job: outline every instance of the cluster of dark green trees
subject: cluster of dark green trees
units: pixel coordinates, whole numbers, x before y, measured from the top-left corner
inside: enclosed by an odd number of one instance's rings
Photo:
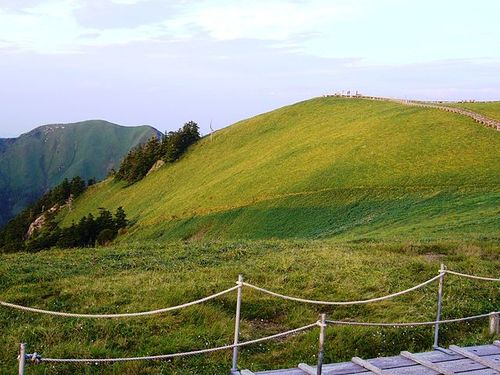
[[[18,251],[26,249],[25,243],[27,238],[27,234],[30,224],[36,220],[43,212],[64,204],[71,198],[74,199],[81,195],[87,187],[95,183],[95,179],[91,179],[86,183],[81,177],[77,176],[70,180],[66,179],[59,185],[50,190],[37,201],[8,222],[0,231],[0,251],[5,252],[9,252]]]
[[[59,228],[55,220],[56,215],[60,206],[68,204],[82,194],[87,188],[95,183],[95,179],[91,179],[86,182],[78,176],[70,180],[65,179],[62,183],[50,190],[36,202],[12,219],[0,231],[0,252],[12,252],[25,250],[30,251],[36,251],[54,246],[67,247],[93,246],[97,243],[105,243],[113,239],[121,228],[126,227],[127,223],[126,215],[122,207],[117,210],[114,217],[108,210],[101,209],[98,217],[94,218],[91,214],[81,219],[79,223],[67,228]],[[41,214],[45,214],[43,227],[28,237],[29,227]]]
[[[99,209],[99,214],[96,218],[91,214],[82,218],[77,224],[73,223],[70,227],[60,228],[56,222],[53,214],[47,212],[45,223],[42,229],[34,234],[31,238],[25,241],[25,247],[27,251],[33,252],[50,248],[56,246],[60,248],[91,247],[95,247],[96,244],[105,245],[115,239],[120,229],[125,228],[128,224],[125,212],[122,207],[118,207],[114,216],[109,210],[102,208]]]
[[[77,176],[70,180],[64,179],[62,183],[50,190],[29,208],[34,214],[45,211],[45,210],[50,208],[57,204],[61,205],[66,203],[70,197],[76,198],[82,194],[86,189],[89,186],[95,183],[95,179],[89,179],[87,184],[81,177]]]
[[[128,153],[115,176],[117,179],[126,181],[130,183],[134,183],[144,178],[151,168],[158,160],[162,160],[167,163],[172,163],[179,159],[184,152],[193,144],[201,138],[198,125],[194,122],[190,121],[177,131],[172,131],[167,133],[160,139],[154,137],[144,144],[138,146]]]

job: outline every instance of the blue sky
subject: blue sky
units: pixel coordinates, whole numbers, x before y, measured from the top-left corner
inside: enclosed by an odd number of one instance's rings
[[[16,136],[38,125],[100,118],[125,125],[151,124],[161,130],[173,130],[190,120],[198,121],[205,133],[211,120],[217,129],[247,117],[307,98],[343,90],[358,90],[362,93],[405,98],[454,100],[466,99],[500,100],[500,32],[498,26],[500,0],[459,1],[435,0],[281,0],[253,1],[191,0],[177,1],[155,0],[0,0],[0,99],[2,111],[0,119],[0,137]]]

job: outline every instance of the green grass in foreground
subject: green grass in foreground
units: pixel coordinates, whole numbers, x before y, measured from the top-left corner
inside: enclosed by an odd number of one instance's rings
[[[249,282],[284,293],[314,299],[341,300],[363,299],[383,295],[410,287],[435,275],[442,261],[454,270],[483,275],[497,275],[500,267],[500,248],[498,242],[433,242],[406,244],[372,243],[340,244],[325,240],[252,241],[192,243],[186,242],[143,242],[98,249],[60,250],[55,249],[35,254],[0,255],[0,300],[61,311],[80,312],[127,312],[149,310],[194,300],[232,286],[239,273],[243,273]],[[15,373],[18,342],[27,342],[30,352],[36,351],[50,357],[118,357],[170,353],[222,345],[232,342],[235,297],[234,293],[201,305],[159,316],[118,320],[89,320],[48,317],[0,308],[0,373]],[[434,320],[437,283],[426,288],[391,301],[351,307],[319,307],[284,301],[244,289],[242,310],[242,340],[257,338],[307,324],[316,320],[320,312],[327,312],[330,318],[375,321]],[[397,353],[401,350],[419,351],[431,349],[432,329],[428,327],[397,329],[334,327],[327,330],[326,362],[349,360],[354,355],[366,358]],[[30,374],[226,374],[230,367],[231,351],[163,362],[143,362],[109,365],[42,365],[28,369]],[[315,363],[318,331],[242,349],[240,366],[252,370],[294,367],[300,362]],[[500,310],[499,285],[448,276],[445,284],[443,318],[461,317]],[[487,321],[456,324],[442,327],[442,344],[477,344],[492,341],[487,336]]]

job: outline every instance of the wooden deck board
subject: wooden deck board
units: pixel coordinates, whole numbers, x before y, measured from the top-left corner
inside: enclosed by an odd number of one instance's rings
[[[438,350],[422,353],[415,353],[416,356],[434,363],[447,370],[453,371],[459,375],[499,375],[500,373],[477,362],[446,349],[445,352]],[[425,367],[399,355],[398,356],[378,358],[368,360],[369,363],[376,367],[381,369],[389,375],[436,375],[436,371]],[[374,374],[363,367],[351,362],[342,362],[344,363],[326,364],[323,367],[323,375],[370,375]],[[496,345],[492,344],[490,345],[485,345],[466,347],[462,348],[468,351],[495,363],[500,363],[500,347]],[[297,367],[292,369],[286,369],[255,372],[255,375],[308,375]],[[315,369],[315,365],[310,367]]]

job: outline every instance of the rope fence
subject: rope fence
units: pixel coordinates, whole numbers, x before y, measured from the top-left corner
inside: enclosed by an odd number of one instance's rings
[[[229,345],[185,352],[139,357],[109,358],[44,358],[39,353],[26,354],[26,344],[20,344],[20,354],[18,358],[20,375],[24,374],[25,366],[29,364],[50,363],[106,363],[153,360],[164,360],[181,357],[203,354],[232,349],[233,353],[233,362],[231,374],[235,375],[240,373],[237,366],[238,348],[300,333],[319,326],[320,332],[318,362],[318,374],[321,375],[324,349],[325,329],[326,325],[339,325],[385,327],[395,327],[434,326],[434,347],[438,349],[439,329],[440,324],[455,323],[480,319],[490,317],[490,334],[499,334],[500,311],[453,319],[441,319],[441,314],[444,278],[446,274],[482,281],[499,282],[500,278],[495,278],[472,275],[449,270],[442,264],[438,275],[410,288],[394,293],[379,297],[364,300],[342,301],[331,301],[313,300],[290,296],[274,292],[243,281],[243,276],[238,277],[237,285],[197,300],[174,306],[154,310],[131,313],[103,314],[80,314],[46,310],[0,301],[0,305],[6,307],[28,312],[75,318],[121,318],[146,316],[159,314],[184,308],[206,302],[234,291],[238,290],[236,309],[234,343]],[[391,299],[406,294],[424,287],[439,279],[437,310],[437,317],[434,321],[406,322],[362,322],[343,320],[328,320],[323,313],[319,321],[294,329],[249,341],[239,342],[240,330],[240,319],[242,296],[242,289],[246,287],[281,299],[310,304],[321,305],[354,305],[372,303]]]
[[[36,353],[31,354],[30,361],[39,364],[43,362],[64,363],[107,363],[136,361],[155,360],[164,360],[182,357],[209,353],[247,346],[254,344],[288,336],[303,332],[320,325],[320,320],[313,323],[294,329],[268,336],[235,344],[226,345],[217,347],[199,350],[161,355],[136,357],[114,358],[45,358]],[[444,324],[475,320],[495,315],[500,313],[499,311],[490,313],[460,318],[437,321],[418,322],[390,323],[368,322],[343,321],[333,320],[325,320],[325,323],[335,325],[389,327],[406,327],[432,325],[437,323]]]
[[[411,292],[421,288],[441,278],[445,274],[450,274],[477,280],[500,282],[500,278],[493,278],[471,275],[448,270],[440,271],[438,275],[419,284],[405,290],[383,296],[365,300],[345,301],[329,301],[313,300],[290,296],[271,291],[267,289],[245,282],[238,281],[235,286],[222,291],[194,301],[179,305],[160,309],[133,313],[97,314],[71,313],[34,308],[2,301],[0,301],[1,306],[17,309],[23,311],[50,315],[74,318],[119,318],[138,317],[159,314],[176,310],[203,303],[229,293],[238,289],[242,286],[244,286],[269,295],[283,299],[303,303],[323,305],[351,305],[372,303],[394,298]]]
[[[314,327],[318,326],[318,321],[310,324],[291,330],[261,338],[229,345],[193,351],[161,355],[140,357],[118,358],[81,359],[66,359],[44,358],[40,357],[40,362],[76,363],[106,363],[132,361],[153,360],[163,360],[200,354],[203,354],[246,346],[279,338],[292,335],[301,332],[308,330]]]
[[[500,314],[500,312],[493,312],[484,314],[466,317],[461,318],[449,319],[434,321],[412,322],[364,322],[348,321],[330,320],[326,320],[326,323],[334,325],[362,326],[381,327],[406,327],[423,326],[439,324],[443,324],[461,322],[480,319]]]
[[[184,308],[202,303],[231,292],[238,289],[238,285],[233,287],[200,299],[180,305],[160,309],[148,311],[132,313],[106,314],[92,314],[70,313],[46,310],[28,307],[20,305],[0,301],[0,305],[24,311],[49,315],[66,317],[77,318],[123,318],[145,316],[159,314]]]
[[[455,272],[457,271],[446,270],[446,273],[462,277],[478,280],[487,281],[500,282],[500,278],[494,278],[478,276],[463,273]]]
[[[421,288],[435,281],[440,278],[442,274],[440,274],[422,283],[408,289],[395,293],[380,297],[365,300],[349,301],[325,301],[304,299],[285,295],[281,294],[244,282],[243,281],[243,285],[253,289],[282,299],[294,301],[303,303],[323,305],[352,305],[372,303],[394,298],[395,297],[406,294],[413,291]]]

